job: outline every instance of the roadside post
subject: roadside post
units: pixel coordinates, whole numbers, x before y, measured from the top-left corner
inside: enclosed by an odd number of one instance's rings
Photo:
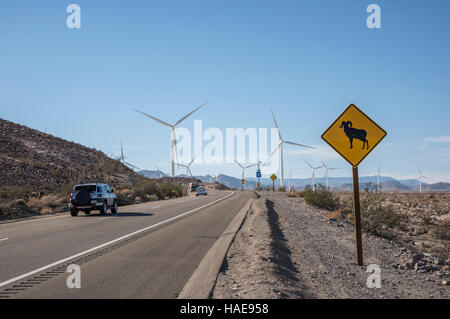
[[[275,191],[275,184],[274,186],[275,181],[277,178],[278,177],[274,174],[272,174],[271,177],[270,177],[273,182],[273,191]]]
[[[257,185],[257,189],[260,190],[260,179],[262,175],[261,174],[260,165],[258,161],[258,168],[256,172],[256,176],[258,180]]]
[[[358,166],[366,157],[381,141],[387,134],[379,125],[372,120],[357,107],[351,104],[330,126],[322,135],[321,138],[346,160],[352,165],[353,183],[353,191],[354,213],[353,218],[356,247],[356,255],[357,265],[363,266],[363,258],[360,209],[359,186]]]
[[[241,180],[242,186],[242,190],[245,190],[245,180],[243,177]]]

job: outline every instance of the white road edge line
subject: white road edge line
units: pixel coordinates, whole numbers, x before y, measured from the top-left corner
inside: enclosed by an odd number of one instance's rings
[[[216,203],[232,196],[236,193],[232,191],[232,193],[224,197],[202,206],[196,208],[166,220],[150,226],[128,234],[108,242],[79,253],[71,256],[52,263],[24,274],[18,276],[0,283],[0,288],[14,282],[25,278],[40,272],[76,258],[104,247],[120,241],[133,236],[139,233],[143,232],[179,218],[183,216],[187,215],[204,208],[212,205]]]
[[[4,239],[0,239],[0,242],[3,241],[10,239],[8,238],[2,238]]]

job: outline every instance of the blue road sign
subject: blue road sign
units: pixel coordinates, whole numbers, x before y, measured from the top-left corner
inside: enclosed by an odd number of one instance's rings
[[[261,178],[262,174],[261,176],[261,172],[259,168],[256,173],[256,177],[259,178]]]

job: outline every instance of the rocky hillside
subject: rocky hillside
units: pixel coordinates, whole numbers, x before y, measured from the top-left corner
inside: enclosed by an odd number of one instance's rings
[[[57,192],[66,185],[83,180],[100,180],[112,184],[117,187],[131,185],[133,178],[136,174],[118,161],[110,158],[100,151],[83,146],[24,126],[0,119],[0,187],[4,190],[24,189],[28,191],[37,191],[49,193]]]

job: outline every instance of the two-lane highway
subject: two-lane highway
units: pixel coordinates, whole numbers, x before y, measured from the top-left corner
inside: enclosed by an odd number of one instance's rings
[[[88,216],[80,215],[76,218],[66,215],[0,225],[0,239],[8,238],[0,243],[0,296],[11,298],[86,298],[90,297],[105,298],[173,298],[177,295],[210,247],[226,228],[237,213],[249,199],[255,196],[252,192],[237,193],[218,191],[203,197],[192,197],[122,207],[117,214],[102,216],[94,213]],[[82,289],[69,289],[66,284],[67,274],[64,267],[71,263],[80,264],[82,276]]]

